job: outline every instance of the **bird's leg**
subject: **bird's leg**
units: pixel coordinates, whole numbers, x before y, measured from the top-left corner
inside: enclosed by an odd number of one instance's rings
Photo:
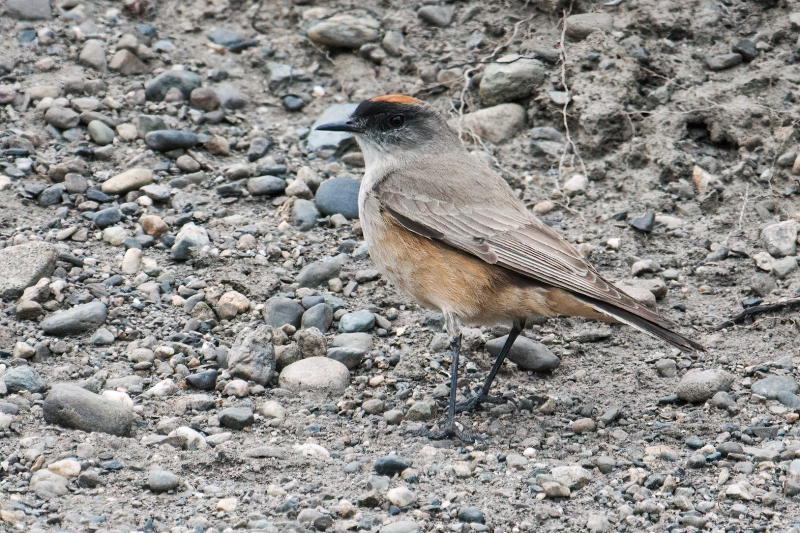
[[[444,313],[452,353],[451,378],[447,421],[443,430],[434,432],[427,429],[411,432],[414,434],[427,437],[431,439],[442,439],[452,437],[457,437],[462,440],[468,442],[473,442],[477,440],[477,436],[462,432],[456,428],[455,422],[457,382],[458,378],[458,366],[460,354],[462,337],[460,324],[458,318],[453,314],[449,312]]]
[[[473,410],[481,403],[502,403],[506,400],[501,397],[490,397],[488,393],[495,377],[501,366],[511,349],[516,339],[523,329],[523,325],[515,321],[503,347],[497,357],[488,375],[479,391],[468,400],[456,405],[456,412],[463,412]]]

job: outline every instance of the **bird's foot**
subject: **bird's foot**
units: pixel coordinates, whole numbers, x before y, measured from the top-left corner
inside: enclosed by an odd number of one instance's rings
[[[502,404],[506,402],[507,398],[500,396],[490,396],[482,393],[478,393],[471,396],[468,400],[456,404],[455,408],[457,413],[472,411],[476,409],[481,403]]]
[[[421,436],[433,440],[441,440],[455,437],[465,442],[472,443],[478,442],[483,439],[479,436],[471,433],[461,431],[453,424],[451,425],[446,425],[444,429],[440,431],[432,431],[427,428],[407,432],[414,436]]]

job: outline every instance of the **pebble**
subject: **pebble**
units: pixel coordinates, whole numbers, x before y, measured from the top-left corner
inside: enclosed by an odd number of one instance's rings
[[[241,430],[248,426],[252,425],[255,421],[252,409],[244,407],[233,407],[224,409],[218,414],[220,424],[224,427],[236,430]]]
[[[241,91],[240,89],[230,84],[220,84],[215,90],[216,93],[221,105],[228,109],[236,110],[244,108],[247,103],[247,99]]]
[[[121,195],[131,191],[136,190],[153,182],[153,175],[151,170],[139,168],[134,168],[114,176],[106,181],[100,186],[103,193]]]
[[[482,102],[487,106],[491,106],[499,104],[513,102],[530,96],[544,81],[545,70],[543,64],[538,60],[524,58],[515,54],[502,57],[496,61],[487,65],[480,83],[479,94]]]
[[[476,524],[485,524],[485,518],[483,512],[479,508],[475,507],[462,507],[458,509],[457,515],[457,519],[465,523]]]
[[[46,499],[56,498],[67,494],[69,481],[68,479],[53,472],[48,469],[42,469],[37,471],[31,476],[28,487],[32,491],[41,498]]]
[[[38,201],[39,205],[44,206],[50,206],[60,204],[62,200],[62,196],[66,191],[66,187],[62,184],[55,184],[48,187],[40,194]]]
[[[77,477],[81,471],[81,464],[77,461],[73,459],[61,459],[63,460],[56,461],[48,465],[48,469],[52,472],[69,479]]]
[[[775,258],[795,255],[797,242],[798,228],[797,222],[793,220],[789,220],[768,226],[762,230],[761,237],[767,252]]]
[[[104,328],[100,328],[91,337],[89,342],[93,345],[104,346],[113,344],[116,338],[113,333]]]
[[[78,62],[99,71],[105,71],[107,64],[104,47],[101,41],[94,39],[90,39],[85,42],[79,55]]]
[[[156,130],[150,132],[145,135],[145,144],[154,150],[165,152],[178,149],[186,149],[194,147],[198,142],[198,138],[197,134],[187,131],[181,130]]]
[[[371,17],[361,14],[357,15],[340,14],[317,23],[307,30],[307,37],[316,44],[335,48],[358,49],[363,45],[377,40],[380,23]]]
[[[797,392],[800,387],[795,379],[790,376],[784,376],[772,375],[753,383],[751,387],[751,392],[772,400],[778,399],[778,394],[785,393],[793,394]]]
[[[558,483],[572,490],[576,490],[581,488],[590,483],[592,479],[592,475],[590,471],[583,468],[581,465],[576,464],[574,465],[569,465],[556,467],[552,469],[551,474],[554,480]]]
[[[5,5],[6,11],[11,18],[23,20],[48,20],[52,18],[51,4],[50,0],[6,0]]]
[[[6,371],[2,376],[2,380],[8,393],[15,393],[25,391],[32,393],[37,393],[46,390],[47,386],[43,378],[30,366],[19,366]]]
[[[391,477],[395,475],[399,475],[404,471],[412,466],[412,460],[396,454],[393,454],[377,458],[373,465],[373,469],[377,474]]]
[[[425,398],[427,399],[420,400],[414,403],[408,410],[405,415],[405,419],[411,421],[427,421],[436,418],[438,410],[438,405],[433,398]]]
[[[43,242],[31,242],[0,249],[0,297],[10,300],[21,296],[26,288],[35,285],[41,278],[50,276],[55,269],[58,256],[58,251],[52,244]]]
[[[314,357],[320,357],[325,356],[326,350],[325,339],[320,330],[316,328],[302,329],[295,334],[294,337],[303,358]]]
[[[172,472],[161,470],[151,470],[148,474],[148,486],[151,491],[159,493],[177,489],[181,484],[181,478]]]
[[[44,116],[45,121],[49,124],[60,129],[65,129],[74,128],[78,126],[80,122],[80,115],[74,111],[70,109],[57,106],[52,106],[47,111]]]
[[[99,301],[95,301],[85,304],[77,305],[67,310],[57,312],[46,317],[39,325],[46,335],[63,336],[73,335],[94,330],[100,326],[106,321],[107,311],[106,305]]]
[[[329,280],[337,277],[340,275],[343,264],[346,260],[346,256],[341,256],[330,260],[311,263],[303,267],[296,277],[295,280],[300,287],[305,287],[314,288],[326,284]]]
[[[140,223],[145,234],[151,236],[155,239],[159,239],[169,231],[169,228],[162,218],[155,215],[146,215],[141,219]]]
[[[594,12],[595,13],[587,13],[571,15],[566,19],[566,36],[573,41],[578,41],[586,39],[592,33],[596,31],[609,32],[613,29],[613,20],[611,14]]]
[[[149,68],[132,52],[128,50],[118,50],[114,55],[108,64],[108,68],[118,72],[124,76],[131,76],[143,74],[149,72]]]
[[[472,132],[484,140],[498,144],[508,141],[524,129],[527,120],[525,110],[522,106],[512,103],[506,103],[472,112],[464,115],[460,124],[462,130]],[[447,122],[452,130],[458,131],[459,127],[458,118],[453,118]]]
[[[114,225],[121,221],[123,216],[120,210],[116,208],[106,208],[108,209],[101,210],[96,213],[92,220],[97,227],[101,229]]]
[[[728,54],[724,54],[706,57],[705,62],[708,68],[713,71],[719,71],[728,69],[738,65],[743,61],[742,55],[738,53],[730,53]]]
[[[116,402],[111,401],[78,386],[70,384],[55,384],[47,396],[43,405],[44,418],[48,423],[89,432],[95,431],[123,437],[130,436],[132,432],[133,414],[131,410]]]
[[[172,257],[177,260],[182,261],[190,259],[193,253],[196,253],[209,244],[208,233],[204,228],[197,226],[192,222],[183,226],[175,238],[175,243],[171,248]]]
[[[304,312],[301,321],[301,328],[305,329],[314,327],[323,332],[327,332],[331,325],[333,320],[333,309],[327,304],[321,303],[311,307]]]
[[[356,108],[358,104],[335,104],[328,107],[317,119],[312,126],[309,134],[306,140],[308,150],[312,152],[323,149],[331,149],[335,150],[339,148],[348,140],[352,138],[352,134],[347,132],[337,132],[316,130],[317,126],[333,122],[346,121]]]
[[[113,130],[104,123],[98,120],[92,120],[87,127],[87,132],[92,140],[92,141],[101,146],[104,146],[112,143],[115,136],[114,130]]]
[[[253,330],[247,327],[239,333],[234,344],[229,351],[227,359],[228,371],[231,376],[254,382],[266,387],[275,369],[275,352],[271,342],[267,342],[269,330],[268,326],[260,326]]]
[[[299,329],[301,325],[301,321],[304,311],[302,305],[296,301],[287,298],[279,297],[273,297],[266,301],[262,312],[266,324],[271,326],[278,327],[289,324]]]
[[[200,390],[214,390],[217,378],[217,371],[212,369],[207,370],[186,376],[186,382],[193,387]]]
[[[391,489],[386,493],[386,497],[389,502],[398,507],[401,508],[407,507],[416,501],[416,495],[406,487],[397,487],[392,489]]]
[[[553,354],[551,350],[544,345],[523,336],[519,336],[515,341],[508,356],[509,360],[518,365],[521,370],[540,372],[549,372],[555,370],[561,364],[561,360]],[[486,348],[492,357],[497,357],[506,341],[508,336],[504,336],[491,340],[486,343]]]
[[[453,9],[449,6],[439,6],[427,5],[422,7],[417,11],[417,15],[420,19],[429,24],[434,26],[443,27],[448,26],[452,20],[453,14]]]
[[[595,431],[596,425],[594,421],[590,418],[582,418],[577,420],[573,421],[571,428],[574,433],[579,434]]]
[[[312,357],[295,362],[289,365],[282,370],[279,377],[280,388],[296,391],[312,391],[325,393],[333,395],[339,395],[349,386],[350,378],[349,371],[343,364],[325,357]]]
[[[341,317],[339,323],[339,332],[343,333],[364,332],[371,331],[375,324],[375,317],[371,312],[365,310],[348,313]]]
[[[356,180],[345,178],[333,178],[323,181],[316,192],[315,198],[317,209],[324,215],[333,215],[338,213],[343,215],[350,220],[358,218],[359,214],[358,205],[358,198],[360,183]]]
[[[214,43],[228,47],[244,41],[244,38],[238,33],[232,30],[217,27],[213,27],[207,35],[208,39]]]
[[[184,70],[168,70],[145,83],[145,96],[147,100],[159,102],[163,100],[167,93],[171,88],[175,88],[179,89],[185,99],[189,98],[191,91],[201,86],[201,78],[195,73]]]
[[[295,226],[301,231],[307,231],[315,227],[320,214],[314,202],[309,200],[299,199],[294,201],[292,208],[292,219]]]
[[[678,385],[677,393],[680,399],[693,403],[702,402],[707,400],[714,396],[716,392],[727,390],[733,382],[733,376],[729,373],[720,369],[710,369],[704,370],[692,369],[685,374]]]
[[[647,212],[643,215],[635,218],[631,220],[630,225],[636,229],[643,232],[647,233],[652,231],[655,225],[655,213],[651,212]]]
[[[416,522],[410,521],[399,521],[397,522],[390,523],[381,527],[378,533],[418,533],[421,531],[420,527]]]

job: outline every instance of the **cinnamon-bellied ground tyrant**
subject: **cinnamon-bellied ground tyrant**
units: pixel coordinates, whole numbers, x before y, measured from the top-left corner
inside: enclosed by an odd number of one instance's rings
[[[367,169],[359,191],[359,212],[364,234],[372,258],[387,279],[427,308],[439,309],[443,313],[453,353],[448,418],[443,431],[424,433],[433,438],[456,436],[468,441],[475,438],[456,429],[455,412],[475,408],[479,403],[493,400],[488,394],[493,379],[522,329],[540,316],[578,316],[626,324],[664,340],[685,351],[704,350],[703,346],[675,332],[667,321],[606,281],[573,246],[529,212],[501,177],[464,148],[441,114],[420,100],[402,95],[387,95],[362,102],[347,121],[319,126],[320,130],[352,132],[363,153]],[[511,324],[511,331],[480,391],[465,403],[456,405],[456,390],[462,323],[477,325]]]

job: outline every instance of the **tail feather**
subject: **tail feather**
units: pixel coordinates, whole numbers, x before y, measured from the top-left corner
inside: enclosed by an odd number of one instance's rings
[[[698,350],[701,351],[707,351],[704,346],[681,335],[662,325],[628,310],[622,309],[607,302],[583,296],[576,296],[590,305],[599,312],[609,317],[633,327],[638,330],[664,340],[675,346],[683,351],[689,352]]]

